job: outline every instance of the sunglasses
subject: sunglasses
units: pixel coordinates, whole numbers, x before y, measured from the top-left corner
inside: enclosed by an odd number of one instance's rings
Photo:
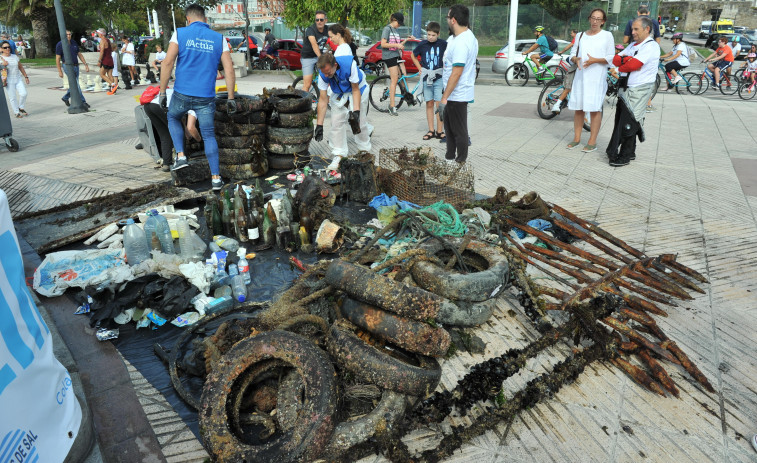
[[[4,46],[6,47],[0,47],[0,49],[10,49],[10,47],[8,46]]]
[[[316,20],[314,21],[319,22],[324,22],[327,20],[324,18],[316,18]]]

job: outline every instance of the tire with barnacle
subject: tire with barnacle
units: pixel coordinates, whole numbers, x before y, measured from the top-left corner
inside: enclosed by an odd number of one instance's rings
[[[327,355],[306,338],[289,332],[274,330],[243,339],[227,352],[212,373],[208,375],[203,389],[202,404],[199,416],[199,426],[204,444],[214,462],[262,461],[279,462],[311,461],[322,453],[329,441],[335,425],[336,397],[336,373]],[[230,394],[243,374],[260,363],[278,359],[295,370],[305,384],[300,417],[289,432],[277,432],[266,439],[250,442],[235,432],[229,409]]]
[[[277,154],[269,152],[268,155],[268,164],[271,169],[280,170],[290,170],[303,167],[311,162],[311,157],[308,150],[291,154]]]
[[[344,299],[341,308],[342,315],[355,325],[377,337],[410,352],[431,357],[443,357],[447,352],[451,342],[450,334],[444,328],[431,326],[430,324],[401,317],[348,297]]]
[[[434,358],[403,352],[399,349],[390,350],[380,350],[360,339],[350,328],[343,324],[338,323],[331,326],[331,338],[328,344],[328,350],[341,369],[352,372],[357,378],[383,388],[404,394],[419,396],[426,396],[435,390],[441,377],[441,369],[438,362]]]
[[[256,135],[258,134],[264,136],[267,126],[265,123],[245,123],[223,122],[216,121],[214,125],[214,129],[217,139],[221,137],[232,137]]]
[[[268,101],[273,108],[280,113],[301,113],[307,111],[312,110],[312,102],[311,95],[307,92],[291,88],[285,89],[276,89],[271,91]]]
[[[267,139],[269,143],[277,143],[286,145],[309,144],[313,136],[314,131],[312,122],[311,122],[304,126],[292,128],[284,127],[278,127],[268,126],[267,131]]]
[[[508,278],[509,264],[504,254],[496,247],[480,241],[471,241],[462,254],[463,263],[472,271],[466,274],[453,270],[446,270],[433,262],[421,261],[414,264],[411,269],[411,273],[415,282],[423,288],[434,293],[455,301],[484,301],[495,296],[503,289]],[[422,245],[421,249],[426,249],[431,256],[450,258],[454,254],[438,240],[431,240]],[[459,249],[463,239],[457,238],[448,240],[452,247]]]
[[[214,114],[214,120],[216,128],[220,125],[225,124],[252,125],[267,124],[266,112],[261,110],[259,111],[250,111],[249,113],[241,114],[234,114],[230,115],[223,111],[216,110]]]
[[[220,112],[232,117],[245,115],[254,112],[263,110],[263,101],[260,97],[253,95],[244,95],[236,94],[234,100],[236,103],[236,112],[229,114],[227,107],[227,103],[228,99],[227,95],[219,96],[215,97],[216,112]]]

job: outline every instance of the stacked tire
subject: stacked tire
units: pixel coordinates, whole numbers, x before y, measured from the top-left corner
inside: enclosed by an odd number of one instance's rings
[[[216,101],[215,124],[215,132],[219,150],[220,173],[222,177],[237,180],[249,179],[265,175],[268,171],[269,167],[266,149],[266,114],[263,107],[263,101],[258,96],[236,95],[237,111],[232,114],[228,113],[226,96],[217,96]]]
[[[266,142],[265,147],[268,153],[268,164],[272,169],[287,170],[303,167],[310,162],[309,145],[313,135],[313,103],[309,94],[301,90],[290,88],[284,89],[278,89],[271,91],[268,101],[271,112],[268,121]]]

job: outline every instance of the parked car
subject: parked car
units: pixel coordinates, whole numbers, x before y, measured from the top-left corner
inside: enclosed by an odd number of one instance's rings
[[[302,44],[300,41],[296,41],[292,39],[277,39],[279,46],[278,52],[279,58],[284,59],[289,63],[289,68],[293,70],[296,69],[301,69],[301,58]]]
[[[368,36],[364,34],[355,32],[353,35],[353,41],[355,41],[358,46],[366,46],[370,45],[375,42]]]
[[[728,41],[729,45],[731,44],[734,36],[738,37],[739,41],[741,45],[741,50],[738,56],[734,56],[734,59],[745,59],[746,55],[749,51],[751,47],[751,42],[748,37],[742,34],[732,34],[728,36]],[[718,48],[718,42],[716,41],[710,46],[714,50]]]
[[[408,73],[415,73],[419,71],[414,64],[411,57],[412,51],[420,42],[420,40],[407,40],[405,43],[405,47],[402,53],[402,58],[405,62],[405,67]],[[382,50],[380,42],[378,42],[371,47],[366,51],[364,60],[363,61],[363,67],[367,64],[375,64],[381,60],[381,54]]]
[[[497,51],[492,67],[492,72],[502,74],[504,74],[508,66],[507,54],[509,50],[509,44]],[[514,62],[523,62],[525,57],[522,53],[530,48],[536,41],[532,39],[515,40],[515,51]],[[546,65],[557,65],[561,59],[556,52],[552,59]],[[568,41],[556,39],[558,46],[558,50],[561,50],[569,44]]]
[[[747,29],[747,27],[745,26],[734,26],[734,32],[739,34],[743,34]]]

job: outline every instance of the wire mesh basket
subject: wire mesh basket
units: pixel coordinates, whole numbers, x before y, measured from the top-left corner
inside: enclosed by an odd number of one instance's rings
[[[435,157],[430,147],[410,148],[404,148],[381,149],[379,153],[379,162],[378,181],[381,190],[389,196],[396,196],[400,199],[424,206],[443,201],[457,207],[473,200],[475,195],[474,186],[474,177],[472,169],[469,163],[451,165],[444,160]]]

